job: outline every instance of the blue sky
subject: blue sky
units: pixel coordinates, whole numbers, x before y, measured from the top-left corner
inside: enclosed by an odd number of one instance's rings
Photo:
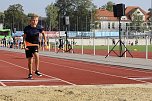
[[[0,0],[0,12],[2,12],[8,8],[10,6],[8,5],[18,4],[18,3],[22,5],[24,10],[24,13],[28,14],[29,13],[36,13],[40,16],[46,16],[45,14],[45,10],[46,6],[52,3],[53,2],[55,2],[55,0]],[[145,10],[146,11],[148,11],[149,8],[152,8],[152,0],[112,0],[111,1],[115,3],[117,3],[115,4],[122,3],[126,5],[124,6],[138,6]],[[98,7],[103,5],[106,4],[106,3],[111,0],[108,0],[93,0],[93,3],[98,6]]]

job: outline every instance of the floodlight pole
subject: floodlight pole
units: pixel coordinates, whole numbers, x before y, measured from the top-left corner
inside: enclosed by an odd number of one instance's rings
[[[66,39],[65,37],[65,46],[66,44],[65,52],[69,51],[68,50],[68,37],[67,33],[69,24],[69,16],[67,14],[67,8],[69,5],[68,6],[66,0],[64,0],[65,5],[64,12],[64,18],[62,19],[64,19],[65,33],[66,37],[65,35]]]
[[[66,39],[65,40],[66,44],[66,48],[65,52],[67,52],[68,48],[68,40],[67,36],[68,38],[67,33],[68,29],[68,25],[65,25],[66,29],[65,30]]]

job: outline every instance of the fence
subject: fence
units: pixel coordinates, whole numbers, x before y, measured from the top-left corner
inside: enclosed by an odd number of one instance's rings
[[[107,36],[105,37],[68,37],[68,41],[69,45],[73,48],[69,51],[72,54],[84,54],[95,55],[99,55],[106,56],[112,48],[119,40],[119,39],[120,38],[111,36],[112,37]],[[121,38],[122,41],[129,50],[133,56],[133,58],[140,58],[151,59],[152,57],[152,45],[151,47],[152,41],[151,37],[152,38],[151,34],[150,34],[144,33],[146,34],[141,34],[131,35],[133,34],[127,35],[122,35]],[[59,37],[48,37],[48,44],[47,48],[44,48],[42,43],[42,45],[40,48],[41,51],[46,51],[57,52],[59,43]],[[0,47],[5,47],[10,48],[11,45],[11,44],[10,40],[5,40],[7,41],[1,40],[0,41]],[[66,45],[66,40],[65,36],[62,36],[63,41],[64,39],[63,49],[59,51],[64,53],[67,46]],[[15,43],[14,46],[16,47],[11,47],[11,48],[15,48],[19,49],[21,48],[21,44],[19,43]],[[119,52],[119,43],[114,50],[115,52]],[[124,55],[124,57],[130,57],[128,53],[126,52]],[[116,56],[113,51],[111,54],[108,55],[112,56]],[[125,48],[123,48],[123,51],[125,51]]]

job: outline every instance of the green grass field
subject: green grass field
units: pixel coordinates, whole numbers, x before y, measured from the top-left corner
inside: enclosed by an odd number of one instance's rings
[[[126,46],[128,50],[133,51],[146,52],[146,46],[144,45],[132,45],[134,46],[129,45],[127,46]],[[95,46],[96,50],[107,50],[108,49],[108,46]],[[84,49],[92,49],[95,47],[93,46],[83,46]],[[152,45],[148,45],[148,52],[152,52]],[[75,47],[74,45],[74,49],[80,49],[83,47],[81,46],[76,45]],[[118,45],[113,49],[115,50],[119,50],[119,45]],[[112,44],[111,46],[109,46],[110,51],[114,46]],[[125,49],[123,45],[122,47],[123,51]]]

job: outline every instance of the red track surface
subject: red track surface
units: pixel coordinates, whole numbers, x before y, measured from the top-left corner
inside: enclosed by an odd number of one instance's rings
[[[148,70],[146,70],[132,69],[119,66],[115,66],[99,64],[86,62],[77,61],[69,60],[40,56],[40,70],[43,74],[43,76],[41,77],[34,76],[34,80],[28,80],[27,78],[28,70],[27,65],[27,61],[24,54],[20,53],[11,52],[5,51],[1,51],[0,49],[0,85],[3,86],[30,86],[51,85],[92,85],[113,84],[135,84],[148,83],[152,83],[152,71]]]

